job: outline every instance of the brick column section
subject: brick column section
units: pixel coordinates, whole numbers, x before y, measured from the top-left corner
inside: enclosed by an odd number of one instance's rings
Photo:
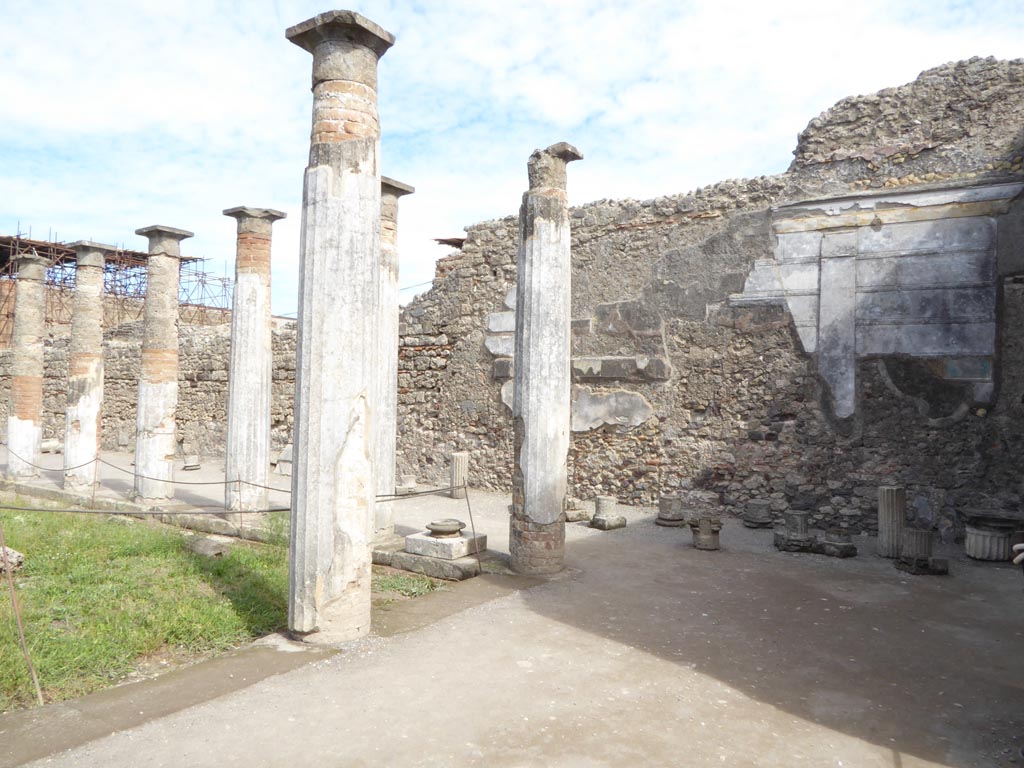
[[[235,207],[223,211],[224,215],[237,219],[237,241],[231,327],[225,477],[230,484],[225,487],[225,507],[234,511],[266,510],[268,498],[272,369],[271,272],[271,243],[273,222],[286,217],[284,213],[270,209]]]
[[[511,567],[524,574],[550,574],[562,570],[564,561],[565,507],[571,411],[571,276],[570,227],[566,188],[566,163],[583,158],[580,152],[569,144],[560,143],[533,153],[528,162],[529,191],[524,194],[520,213],[517,282],[513,416],[514,438],[513,496],[510,530]]]
[[[312,54],[313,114],[309,163],[305,172],[300,249],[300,270],[290,551],[289,630],[317,643],[336,643],[366,635],[370,628],[371,550],[374,527],[375,474],[374,425],[379,336],[381,183],[376,85],[378,58],[394,43],[393,35],[352,11],[330,11],[287,30],[287,38]]]
[[[396,485],[397,373],[399,337],[399,294],[398,285],[399,261],[397,245],[398,223],[398,202],[400,197],[414,192],[415,188],[383,176],[381,182],[380,294],[379,349],[378,355],[379,395],[375,400],[378,405],[376,424],[376,485],[379,496],[395,494]],[[375,531],[377,536],[388,536],[394,532],[392,502],[378,501],[375,506]]]
[[[180,241],[193,236],[193,232],[155,225],[136,230],[136,234],[147,237],[149,241],[141,366],[137,403],[134,495],[141,499],[159,502],[173,498],[173,464],[176,447],[175,438],[175,419],[178,391],[178,338],[177,333],[180,254]]]
[[[12,330],[11,401],[7,424],[8,460],[8,474],[14,480],[35,477],[39,472],[33,465],[38,465],[41,451],[45,315],[45,275],[48,261],[33,252],[16,256],[17,272],[14,321]]]
[[[90,493],[97,479],[97,464],[101,433],[101,411],[104,389],[103,296],[105,255],[116,253],[115,247],[88,241],[77,241],[70,246],[76,250],[76,271],[70,344],[64,447],[64,488],[69,491]]]

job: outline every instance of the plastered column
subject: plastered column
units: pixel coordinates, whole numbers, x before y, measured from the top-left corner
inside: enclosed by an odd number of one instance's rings
[[[227,420],[225,507],[234,511],[253,511],[267,509],[269,473],[271,388],[272,382],[271,257],[272,224],[285,217],[284,213],[270,209],[235,207],[223,211],[224,215],[237,219],[237,240],[232,312]]]
[[[135,495],[143,500],[164,501],[173,498],[173,463],[175,452],[175,419],[178,391],[178,337],[177,333],[180,254],[180,241],[193,236],[193,232],[155,225],[136,230],[136,234],[147,237],[149,241],[141,366],[137,403],[135,465]]]
[[[7,437],[9,449],[8,470],[11,479],[22,479],[36,476],[39,472],[31,465],[38,465],[41,446],[42,425],[43,365],[45,322],[45,275],[48,261],[32,252],[16,257],[17,273],[14,322],[12,331],[11,398],[7,429]]]
[[[313,117],[309,163],[305,172],[300,249],[300,270],[290,553],[289,628],[315,642],[340,642],[367,634],[370,626],[371,545],[374,531],[374,499],[376,494],[374,414],[381,404],[374,401],[379,340],[381,176],[379,166],[379,131],[376,90],[378,58],[394,43],[393,35],[351,11],[330,11],[287,30],[288,39],[313,54]]]
[[[378,495],[393,495],[396,491],[395,463],[396,457],[399,298],[398,276],[399,262],[397,246],[398,220],[398,202],[400,197],[414,192],[414,188],[383,176],[381,181],[380,288],[380,311],[379,334],[380,349],[378,355],[379,395],[375,400],[379,405],[376,422],[376,485]],[[393,530],[393,516],[392,503],[388,501],[377,501],[375,507],[375,529],[378,536],[391,534]]]
[[[513,404],[514,442],[513,497],[510,531],[511,567],[519,573],[538,574],[555,573],[563,568],[565,527],[564,509],[567,485],[567,458],[570,438],[571,280],[570,231],[566,187],[566,164],[583,156],[571,145],[560,143],[533,153],[528,161],[529,191],[525,193],[520,213],[520,239],[517,267],[514,400]]]
[[[76,252],[76,272],[72,311],[64,449],[64,488],[70,491],[91,492],[96,479],[101,426],[101,410],[104,388],[103,323],[103,286],[105,253],[116,253],[116,248],[89,241],[78,241],[72,245]]]

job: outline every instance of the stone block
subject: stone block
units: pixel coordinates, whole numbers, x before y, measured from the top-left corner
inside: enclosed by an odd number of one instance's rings
[[[459,559],[485,550],[487,545],[486,535],[482,534],[475,536],[464,531],[459,536],[449,537],[434,537],[427,531],[405,536],[405,552],[413,554],[449,560]]]
[[[514,335],[488,335],[485,339],[485,345],[488,351],[495,356],[510,357],[514,355]]]
[[[515,329],[515,311],[506,311],[502,312],[492,313],[488,315],[487,330],[493,333],[513,333]]]
[[[612,530],[626,527],[627,523],[626,518],[622,516],[615,516],[599,517],[595,516],[590,522],[590,527],[604,531]]]
[[[475,556],[465,557],[452,560],[447,560],[400,551],[392,554],[390,567],[444,580],[464,580],[480,574],[480,565]]]
[[[769,528],[773,526],[773,521],[774,515],[771,501],[766,499],[753,499],[747,502],[742,517],[743,526],[750,528]]]

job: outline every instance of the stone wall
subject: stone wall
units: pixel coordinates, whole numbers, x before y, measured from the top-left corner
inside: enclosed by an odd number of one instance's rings
[[[194,324],[183,321],[191,316],[191,309],[185,307],[179,329],[179,394],[176,415],[178,450],[210,457],[222,457],[225,443],[230,326],[226,324]],[[104,398],[102,412],[102,447],[107,450],[135,450],[135,409],[140,371],[142,320],[106,329],[104,335]],[[271,441],[273,450],[280,450],[291,438],[296,333],[294,321],[277,319],[274,328],[273,394],[271,418]],[[69,325],[50,325],[46,342],[44,366],[43,439],[64,440]],[[6,416],[9,399],[9,379],[5,376],[0,379],[0,435],[6,430]],[[9,351],[0,351],[0,370],[6,371]]]
[[[971,60],[927,70],[913,84],[844,100],[812,121],[800,137],[790,171],[776,176],[726,181],[687,193],[647,201],[601,200],[572,209],[574,422],[569,475],[573,495],[613,494],[626,503],[654,503],[662,493],[688,491],[694,502],[739,513],[750,499],[769,499],[777,514],[788,508],[809,509],[816,525],[872,530],[878,484],[904,483],[912,515],[950,537],[956,535],[965,514],[989,508],[1020,515],[1024,431],[1024,282],[1024,203],[1019,201],[1000,220],[991,403],[978,403],[966,385],[938,376],[929,361],[902,354],[856,359],[856,412],[837,419],[815,354],[806,350],[785,304],[737,301],[757,263],[775,259],[775,209],[795,202],[901,188],[910,191],[1024,179],[1024,61]],[[468,450],[473,485],[509,490],[512,458],[510,391],[517,220],[512,216],[470,226],[463,247],[440,260],[433,288],[403,309],[400,330],[398,470],[438,484],[447,483],[449,453]],[[228,326],[204,327],[182,322],[178,435],[195,452],[215,456],[224,449]],[[132,449],[141,324],[123,323],[105,334],[104,446]],[[275,449],[290,439],[295,358],[295,323],[279,321],[274,334],[272,429]],[[58,326],[47,343],[46,437],[62,437],[67,338]],[[0,378],[0,431],[6,427],[7,383]]]
[[[1011,276],[1021,263],[1020,203],[1003,218],[999,276],[993,404],[978,404],[969,388],[936,375],[929,362],[902,355],[857,360],[857,410],[851,418],[836,418],[814,354],[805,352],[787,308],[774,304],[746,305],[735,300],[758,260],[772,260],[776,241],[772,226],[773,209],[793,202],[903,187],[912,190],[1020,180],[1024,133],[1024,61],[971,60],[930,70],[910,85],[844,101],[813,121],[801,135],[792,168],[779,176],[724,182],[686,194],[645,201],[599,201],[573,209],[574,417],[585,403],[588,423],[574,425],[569,477],[574,495],[586,498],[607,492],[628,503],[653,503],[664,492],[690,491],[694,501],[740,512],[748,499],[770,499],[777,513],[787,508],[809,509],[816,525],[872,529],[878,484],[906,483],[911,512],[949,537],[954,536],[965,514],[988,508],[1019,514],[1023,362],[1015,320],[1024,309],[1024,297]],[[517,221],[512,217],[470,226],[463,248],[439,261],[433,289],[404,308],[400,357],[399,471],[442,484],[451,451],[470,451],[471,483],[508,491],[512,457],[508,383],[511,372],[510,292],[514,287]]]

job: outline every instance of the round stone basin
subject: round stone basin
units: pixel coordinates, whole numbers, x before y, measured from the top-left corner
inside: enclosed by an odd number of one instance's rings
[[[462,530],[466,527],[465,523],[457,519],[451,518],[433,521],[426,526],[433,537],[440,538],[459,536]]]

